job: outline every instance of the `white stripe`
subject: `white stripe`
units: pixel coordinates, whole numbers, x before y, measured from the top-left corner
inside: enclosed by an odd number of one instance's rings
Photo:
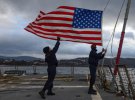
[[[69,33],[65,32],[67,33],[61,32],[54,32],[53,33],[57,34],[66,35],[74,36],[85,37],[101,37],[101,34],[96,34],[98,35],[92,34],[81,34]],[[43,31],[46,33],[51,34],[52,32],[51,32]]]
[[[42,25],[42,28],[51,29],[58,29],[65,30],[69,30],[74,29],[70,27],[66,27],[62,26],[64,27],[60,26],[62,27],[58,26],[53,27],[51,26],[46,26]],[[38,25],[37,24],[37,26],[38,26]]]
[[[81,32],[81,31],[97,31],[97,32],[100,32],[101,31],[101,29],[96,29],[96,28],[85,28],[86,29],[70,28],[70,27],[59,27],[59,26],[52,27],[52,26],[44,26],[42,25],[42,28],[46,28],[46,29],[61,29],[61,30],[74,30],[74,31],[80,31]],[[65,21],[61,21],[61,23],[64,23]],[[38,26],[38,25],[35,25],[31,23],[34,26]],[[70,22],[68,24],[70,24]],[[67,22],[66,22],[67,23]]]
[[[73,19],[73,15],[66,15],[62,14],[64,15],[54,14],[49,14],[45,15],[42,15],[42,17],[60,17],[61,19],[61,17],[65,18],[69,18]]]
[[[95,43],[101,43],[101,41],[99,40],[85,40],[77,39],[65,38],[62,37],[61,40],[64,41],[68,40],[69,41],[74,41],[83,42],[92,43],[90,42]],[[40,36],[45,37],[56,39],[57,39],[57,36],[54,36],[42,34],[36,33],[36,34]]]
[[[50,26],[46,26],[42,25],[42,28],[53,29],[61,29],[65,30],[63,29],[67,30],[71,30],[72,28],[72,30],[81,31],[94,31],[101,32],[102,30],[103,29],[91,28],[87,28],[81,29],[77,28],[63,27],[65,26],[61,27],[57,26],[54,27]],[[35,21],[35,23],[40,23],[40,22],[44,23],[42,22],[53,23],[60,23],[64,24],[62,23],[71,24],[72,26],[72,22],[68,21],[52,20],[41,20],[39,21]],[[30,23],[33,25],[34,25],[34,24]],[[37,26],[38,26],[39,25],[37,25]],[[35,26],[36,26],[36,25],[35,25]]]
[[[66,33],[62,32],[53,32],[53,34],[67,35],[72,36],[86,37],[101,37],[101,34],[80,34],[70,33],[64,32]],[[52,32],[50,32],[38,29],[33,27],[34,30],[39,31],[45,33],[52,34]]]
[[[39,23],[57,23],[68,24],[72,24],[72,22],[70,21],[66,21],[54,20],[39,20],[41,21],[36,21],[34,22],[38,24]],[[43,25],[42,24],[42,26],[43,26]]]
[[[43,14],[40,12],[36,19],[40,19],[44,14]],[[39,16],[40,16],[40,17],[39,18]]]
[[[30,28],[26,27],[25,29],[26,29],[34,33],[36,33]]]
[[[101,32],[101,29],[93,28],[85,28],[85,29],[73,28],[73,30],[80,31],[94,31]]]
[[[48,26],[42,26],[42,28],[51,29],[55,29],[68,30],[81,31],[79,32],[84,31],[94,31],[101,32],[101,29],[96,29],[90,28],[92,29],[89,28],[81,29],[68,27],[64,27],[54,26],[56,27]]]
[[[69,12],[74,13],[74,10],[61,8],[59,8],[54,11],[56,11]]]
[[[88,40],[90,41],[86,40],[81,40],[77,39],[65,38],[61,38],[62,41],[67,41],[65,40],[72,41],[85,42],[89,43],[93,42],[91,43],[101,43],[103,41],[97,40]],[[55,36],[47,35],[36,33],[31,29],[29,28],[27,28],[28,30],[33,32],[38,35],[42,37],[46,37],[56,39],[58,38]]]

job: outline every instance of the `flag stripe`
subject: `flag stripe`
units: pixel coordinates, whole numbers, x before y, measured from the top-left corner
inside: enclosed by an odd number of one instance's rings
[[[67,38],[77,39],[84,40],[101,40],[101,37],[85,37],[75,36],[64,34],[56,33],[52,32],[54,33],[50,33],[48,34],[47,32],[39,30],[40,29],[35,29],[31,26],[29,26],[32,30],[38,33],[43,34],[57,36]]]
[[[36,19],[35,21],[39,21],[40,18],[44,15],[46,14],[42,11],[40,11],[40,13]]]
[[[80,40],[78,39],[74,40],[70,38],[66,39],[68,38],[62,38],[62,41],[69,41],[76,42],[85,43],[92,44],[101,45],[102,44],[101,41],[89,40],[90,41],[86,40]],[[52,39],[52,40],[56,40],[57,38],[58,37],[54,36],[49,35],[49,36],[45,34],[43,34],[37,33],[33,31],[27,27],[27,28],[24,29],[34,34],[43,38]]]
[[[77,34],[84,34],[93,35],[97,35],[101,36],[101,31],[81,31],[71,30],[67,30],[57,29],[53,29],[49,28],[51,29],[47,28],[42,28],[42,27],[31,24],[30,25],[34,28],[36,28],[40,30],[51,32],[60,32],[69,33],[74,34],[72,33]]]
[[[70,24],[56,23],[37,23],[37,25],[39,25],[50,26],[54,26],[65,27],[72,27],[72,25]]]
[[[72,22],[70,21],[63,21],[57,20],[53,20],[52,23],[61,23],[66,24],[64,23],[72,25]],[[50,20],[45,20],[47,21],[41,20],[37,21],[35,21],[35,25],[39,23],[50,23]],[[46,26],[41,26],[44,27]]]
[[[75,14],[73,12],[69,12],[61,11],[54,11],[47,14],[51,15],[50,14],[63,15],[69,15],[73,16]]]
[[[45,15],[45,12],[41,11],[40,12],[41,15]]]
[[[69,41],[76,42],[85,43],[92,44],[101,45],[103,43],[100,42],[94,41],[90,40],[92,41],[81,40],[77,40],[79,39],[74,40],[70,38],[66,39],[68,38],[62,38],[62,41]],[[50,36],[38,34],[35,35],[38,35],[44,38],[44,37],[56,39],[58,37],[54,36]]]
[[[74,10],[66,9],[60,8],[62,9],[56,9],[55,11],[51,11],[54,12],[56,11],[61,12],[69,12],[74,14]]]
[[[102,43],[98,43],[94,41],[84,41],[80,40],[82,41],[76,40],[76,41],[72,39],[68,39],[62,38],[63,40],[60,41],[66,41],[77,42],[90,44],[101,45],[102,45]],[[53,36],[49,36],[45,35],[43,36],[40,34],[34,34],[43,38],[45,38],[55,40],[57,40],[57,37]]]
[[[72,18],[68,18],[58,17],[53,17],[47,16],[49,17],[46,16],[44,17],[43,17],[39,20],[60,20],[69,21],[73,21],[73,19]]]
[[[51,30],[55,29],[68,30],[81,31],[90,31],[95,32],[93,31],[97,32],[95,31],[100,32],[101,32],[101,29],[94,29],[96,28],[91,29],[87,28],[82,30],[83,29],[78,29],[71,27],[61,27],[57,26],[53,27],[49,26],[40,26],[40,27],[44,28],[53,29]],[[38,26],[38,25],[37,24],[37,26]]]
[[[101,37],[101,35],[89,34],[74,34],[69,32],[65,32],[64,35],[76,36],[87,37],[93,37],[91,38],[96,37]],[[36,30],[44,33],[48,33],[50,35],[57,34],[63,34],[63,32],[59,31],[55,31],[53,32],[47,29],[48,30],[44,30],[37,28],[32,27],[31,29],[35,31]],[[54,34],[52,34],[52,33],[53,33]]]
[[[65,14],[62,15],[58,14],[60,15],[56,14],[49,14],[47,15],[43,15],[42,18],[44,19],[46,17],[55,17],[52,19],[57,18],[68,18],[73,19],[73,16],[71,15],[63,15]],[[41,18],[40,20],[42,20]]]
[[[102,32],[101,21],[100,21],[102,18],[102,11],[95,11],[79,8],[72,7],[66,6],[60,6],[54,11],[50,12],[46,14],[45,13],[41,11],[39,15],[36,19],[36,20],[29,24],[25,29],[28,31],[33,33],[34,34],[44,38],[53,39],[55,40],[57,36],[61,37],[63,39],[61,40],[70,41],[86,43],[94,43],[98,45],[102,45],[102,37],[101,30]]]
[[[75,10],[75,7],[64,6],[61,6],[57,8],[59,9],[63,8],[61,9],[66,9]]]

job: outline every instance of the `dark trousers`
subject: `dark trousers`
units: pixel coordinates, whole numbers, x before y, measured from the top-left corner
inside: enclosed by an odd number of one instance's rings
[[[52,92],[53,84],[54,79],[56,74],[56,68],[48,68],[47,70],[48,74],[48,78],[46,82],[42,91],[46,92],[44,91],[48,90],[48,92]]]
[[[96,74],[97,66],[90,65],[89,67],[90,71],[90,77],[91,75],[90,80],[90,85],[89,89],[92,89],[94,84],[95,84],[96,76]]]

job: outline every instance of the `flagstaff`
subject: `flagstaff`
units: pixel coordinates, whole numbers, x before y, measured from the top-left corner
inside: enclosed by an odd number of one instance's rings
[[[118,50],[116,60],[116,65],[120,64],[119,63],[121,54],[123,42],[125,34],[126,24],[127,24],[128,16],[130,8],[131,0],[128,0],[127,6],[125,14],[124,22],[123,27],[121,34],[121,36]],[[117,75],[118,69],[117,65],[116,67],[115,65],[114,71],[114,75]]]

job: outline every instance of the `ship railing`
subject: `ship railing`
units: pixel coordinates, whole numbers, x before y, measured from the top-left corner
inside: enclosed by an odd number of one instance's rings
[[[108,92],[115,93],[119,90],[119,85],[118,87],[119,83],[117,83],[118,77],[115,77],[113,73],[113,68],[112,68],[108,65],[103,65],[103,67],[99,65],[97,72],[97,74],[99,81],[98,79],[99,84],[98,82],[99,87],[104,89],[104,90]]]
[[[132,69],[127,67],[126,65],[117,65],[118,69],[118,75],[115,75],[113,74],[114,68],[112,68],[108,65],[104,65],[103,67],[99,67],[97,73],[99,81],[100,82],[99,85],[101,87],[106,91],[111,92],[116,92],[118,95],[123,96],[126,98],[129,98],[131,100],[135,100],[135,70]]]
[[[125,65],[117,65],[118,69],[118,73],[120,80],[122,92],[124,93],[124,95],[129,97],[133,100],[135,100],[135,75],[134,77],[135,71],[134,70],[130,68],[130,69]]]

